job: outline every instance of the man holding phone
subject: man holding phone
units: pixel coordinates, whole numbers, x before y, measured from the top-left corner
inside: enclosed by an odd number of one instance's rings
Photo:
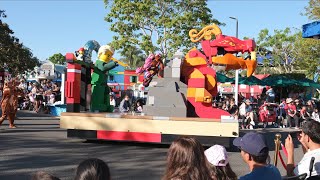
[[[306,122],[305,122],[302,127],[301,131],[298,136],[298,140],[301,142],[302,148],[304,155],[300,162],[294,168],[294,144],[291,135],[288,135],[288,136],[285,141],[285,146],[287,150],[288,154],[287,165],[287,175],[289,176],[300,175],[306,173],[307,173],[307,177],[309,177],[309,169],[311,158],[314,157],[315,159],[313,167],[313,170],[311,174],[313,176],[320,175],[320,122],[314,121],[315,120],[311,120]]]

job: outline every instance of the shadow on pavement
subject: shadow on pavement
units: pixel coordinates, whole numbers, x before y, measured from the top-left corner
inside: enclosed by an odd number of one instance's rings
[[[20,180],[29,179],[31,174],[37,171],[42,170],[47,171],[63,179],[69,179],[73,176],[75,169],[80,162],[87,158],[97,157],[108,163],[111,169],[113,179],[160,179],[164,171],[167,146],[157,146],[150,144],[144,144],[112,142],[97,142],[87,141],[84,143],[80,140],[44,137],[37,137],[37,135],[59,132],[61,130],[57,128],[50,130],[46,129],[38,130],[26,130],[22,129],[6,130],[0,132],[0,151],[1,155],[0,160],[0,179]]]

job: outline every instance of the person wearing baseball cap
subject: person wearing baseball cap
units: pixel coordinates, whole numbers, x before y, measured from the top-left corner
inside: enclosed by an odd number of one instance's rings
[[[250,173],[239,178],[239,180],[257,180],[255,179],[264,180],[281,180],[282,178],[280,173],[278,169],[274,166],[269,164],[269,149],[267,145],[266,144],[264,137],[260,134],[252,132],[250,132],[241,137],[234,139],[233,144],[233,145],[238,147],[241,151],[241,155],[245,163],[248,165],[251,172]]]

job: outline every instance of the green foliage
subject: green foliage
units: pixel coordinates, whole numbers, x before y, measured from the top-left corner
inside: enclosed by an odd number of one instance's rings
[[[66,60],[65,61],[65,56],[60,53],[57,53],[53,55],[48,58],[48,60],[55,64],[65,64]]]
[[[272,55],[272,59],[264,59],[264,64],[267,64],[272,63],[276,68],[277,66],[278,73],[288,73],[293,71],[294,70],[293,65],[295,63],[296,59],[296,53],[295,53],[297,48],[294,44],[297,38],[297,34],[292,34],[290,28],[287,28],[283,30],[274,30],[274,34],[272,35],[270,34],[268,29],[265,29],[261,30],[258,36],[257,41],[257,51],[262,57],[266,57],[266,55],[271,53]]]
[[[141,50],[134,46],[132,46],[120,51],[120,55],[123,57],[120,60],[127,63],[128,64],[130,69],[136,69],[138,67],[143,65],[146,57]]]
[[[19,43],[19,39],[12,35],[15,33],[10,29],[9,25],[5,23],[0,19],[0,68],[4,68],[5,66],[10,70],[8,71],[14,75],[21,73],[23,73],[26,71],[33,70],[34,67],[40,65],[39,60],[35,57],[33,55],[30,49],[26,47],[20,42]],[[1,14],[0,16],[4,18],[6,17],[6,16],[3,11],[0,10]]]
[[[189,30],[194,28],[201,29],[206,25],[212,23],[221,24],[220,22],[213,18],[205,0],[139,0],[116,0],[112,1],[104,0],[107,8],[110,8],[110,11],[105,18],[106,21],[111,23],[111,31],[115,32],[117,35],[113,37],[112,46],[116,49],[120,49],[125,50],[134,46],[135,46],[142,50],[147,55],[151,52],[160,51],[164,57],[170,56],[179,49],[181,49],[185,51],[196,45],[189,40]]]
[[[305,11],[304,15],[309,16],[307,17],[311,20],[320,20],[320,0],[309,0],[309,3],[307,7],[305,7]]]
[[[320,63],[320,41],[316,39],[302,38],[302,34],[301,32],[297,34],[297,38],[295,42],[295,47],[298,47],[296,53],[297,60],[296,63],[297,68],[302,69],[300,70],[305,70],[305,74],[310,78],[313,78],[313,76],[316,71],[316,70]]]
[[[258,36],[257,41],[257,51],[262,57],[266,57],[267,54],[271,54],[272,59],[265,58],[263,61],[263,67],[258,67],[256,72],[259,73],[277,74],[297,72],[303,73],[307,75],[307,77],[312,78],[316,70],[320,63],[320,40],[302,38],[302,34],[301,31],[292,34],[289,28],[282,30],[275,30],[273,35],[270,35],[268,29],[261,30]],[[270,63],[273,64],[274,67],[270,67]]]

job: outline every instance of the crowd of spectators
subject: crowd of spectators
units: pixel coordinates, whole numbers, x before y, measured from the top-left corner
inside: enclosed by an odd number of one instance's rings
[[[37,112],[48,113],[49,110],[48,105],[54,105],[56,102],[61,100],[60,86],[55,82],[53,82],[50,80],[42,80],[39,82],[26,82],[23,78],[18,86],[19,90],[20,88],[23,92],[23,95],[22,95],[18,97],[19,101],[19,106],[18,108],[22,110],[28,110]]]
[[[306,120],[313,119],[320,122],[319,113],[319,102],[317,103],[313,100],[306,101],[301,98],[293,98],[281,99],[281,102],[279,104],[274,102],[274,96],[272,88],[271,88],[266,96],[262,97],[258,96],[247,99],[240,97],[239,102],[239,107],[235,102],[233,96],[224,96],[219,98],[213,102],[213,107],[219,108],[228,111],[235,119],[239,121],[240,128],[245,129],[251,129],[257,126],[261,121],[263,124],[263,128],[267,127],[270,117],[274,126],[284,128],[286,127],[291,128],[299,128]]]

